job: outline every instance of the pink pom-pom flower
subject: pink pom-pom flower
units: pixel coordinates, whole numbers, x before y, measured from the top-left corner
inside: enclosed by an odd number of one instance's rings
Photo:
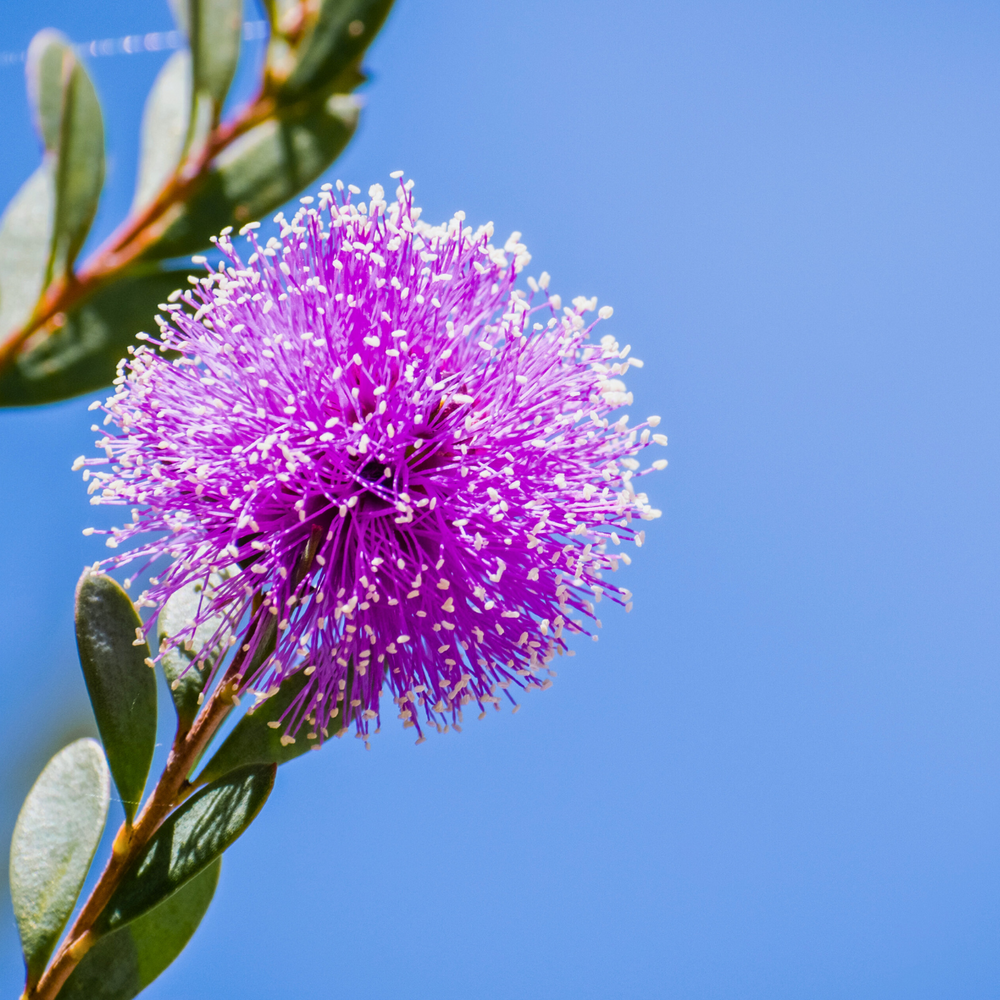
[[[373,184],[367,205],[339,183],[311,198],[262,246],[251,224],[245,260],[226,231],[215,243],[223,260],[162,306],[158,332],[121,363],[115,394],[101,405],[116,430],[97,442],[105,457],[77,460],[91,481],[92,503],[130,505],[132,522],[108,532],[108,546],[131,545],[105,564],[157,572],[137,603],[156,610],[188,583],[217,580],[199,614],[173,641],[189,641],[201,623],[221,616],[215,647],[226,634],[251,660],[268,614],[276,617],[277,647],[242,683],[264,697],[293,672],[306,671],[309,678],[281,721],[286,732],[323,740],[333,717],[367,734],[380,723],[380,695],[388,687],[406,727],[458,728],[464,706],[498,707],[517,688],[548,687],[551,662],[573,633],[594,634],[601,597],[630,608],[631,595],[605,578],[629,557],[620,546],[645,539],[636,522],[659,516],[635,483],[664,459],[643,470],[637,457],[651,443],[665,444],[655,417],[632,429],[617,411],[633,402],[621,379],[633,360],[609,334],[592,343],[592,330],[612,313],[581,297],[565,309],[544,275],[515,287],[529,255],[516,232],[502,249],[491,245],[492,225],[472,230],[459,212],[445,225],[429,226],[412,200],[412,182],[400,183],[392,202]]]

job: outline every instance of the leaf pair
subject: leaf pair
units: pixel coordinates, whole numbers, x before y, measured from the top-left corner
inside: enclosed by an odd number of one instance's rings
[[[142,796],[156,740],[156,681],[139,617],[126,593],[107,575],[86,570],[77,587],[76,625],[81,664],[112,775],[130,823]],[[198,783],[212,782],[246,765],[283,763],[309,748],[307,740],[283,745],[280,730],[269,727],[295,699],[307,680],[303,671],[290,677],[276,694],[238,724],[208,764]],[[198,712],[199,698],[215,663],[228,647],[222,616],[204,621],[194,632],[191,649],[173,648],[161,660],[183,729],[188,728]],[[216,574],[204,585],[194,582],[173,595],[161,613],[156,630],[162,639],[173,638],[192,625],[227,574]],[[246,665],[253,670],[273,650],[274,634],[273,616],[268,615],[255,661]],[[207,670],[194,665],[205,644],[216,636],[218,646],[204,658]]]
[[[243,27],[243,0],[170,0],[175,20],[188,39],[189,47],[172,55],[161,70],[147,99],[143,117],[139,174],[132,211],[139,210],[153,201],[187,156],[199,154],[211,131],[218,123],[238,63]]]
[[[173,217],[161,236],[144,252],[145,260],[156,260],[181,256],[206,247],[210,237],[228,225],[238,225],[260,218],[287,201],[322,174],[343,150],[357,127],[360,103],[349,95],[332,94],[280,109],[274,116],[244,134],[214,160],[203,183]]]
[[[130,1000],[165,970],[182,951],[208,909],[218,881],[222,853],[240,836],[258,814],[274,785],[274,767],[245,768],[202,790],[166,820],[120,883],[92,931],[100,937],[69,977],[58,995],[61,1000]]]
[[[219,230],[263,217],[301,192],[335,161],[356,131],[361,103],[349,93],[363,81],[359,61],[388,14],[392,0],[273,0],[266,4],[273,28],[263,86],[273,105],[269,116],[223,149],[182,199],[155,211],[133,247],[142,251],[129,265],[44,325],[0,371],[0,405],[32,405],[71,397],[109,384],[119,360],[138,331],[150,328],[157,305],[186,280],[187,271],[161,271],[161,262],[203,250]],[[103,133],[100,108],[87,74],[61,35],[45,30],[33,41],[28,66],[29,91],[46,151],[43,163],[22,187],[0,221],[0,339],[31,320],[41,295],[54,279],[67,278],[92,221],[104,176]],[[173,55],[162,68],[147,101],[143,118],[140,165],[132,212],[148,210],[174,177],[197,164],[220,117],[239,57],[242,32],[242,0],[171,0],[176,20],[188,37],[189,49]]]
[[[127,595],[115,581],[103,574],[85,570],[77,587],[76,628],[81,664],[108,762],[129,823],[134,818],[147,778],[156,740],[156,679],[139,616]],[[214,775],[209,784],[168,817],[155,834],[106,907],[98,929],[112,929],[142,915],[220,855],[253,819],[273,786],[274,772],[269,760],[239,760]],[[179,654],[167,659],[167,674],[178,711],[189,725],[196,715],[199,694],[210,672],[191,667],[185,675]],[[193,587],[165,610],[166,628],[193,618],[201,600],[212,597]],[[206,624],[194,641],[212,639],[223,622]],[[215,652],[213,663],[228,645],[223,642]],[[210,581],[216,587],[224,577]]]
[[[319,176],[339,155],[356,129],[361,104],[348,95],[364,78],[354,67],[387,15],[392,0],[327,0],[321,4],[292,59],[291,75],[279,86],[275,113],[233,143],[217,157],[191,197],[172,214],[162,233],[144,250],[144,259],[154,262],[200,251],[224,227],[258,219],[290,199]],[[171,0],[176,20],[189,36],[190,52],[177,53],[162,67],[147,102],[143,122],[142,158],[134,208],[148,204],[186,156],[197,155],[211,127],[216,123],[236,65],[241,27],[240,0]],[[282,36],[274,34],[271,57]]]
[[[65,983],[58,997],[94,1000],[129,1000],[157,977],[181,952],[208,908],[218,879],[222,854],[256,817],[274,785],[274,765],[241,768],[200,791],[165,821],[120,883],[92,931],[100,937]],[[28,985],[36,984],[75,905],[103,831],[109,802],[109,775],[99,744],[84,738],[63,749],[50,762],[32,788],[18,818],[11,849],[11,883],[13,903],[28,972]]]
[[[92,82],[65,37],[48,29],[35,36],[29,48],[27,63],[28,91],[36,126],[45,148],[42,164],[19,191],[0,220],[0,338],[30,319],[40,295],[51,281],[67,277],[93,221],[104,179],[104,136],[101,110]]]
[[[156,685],[139,617],[125,593],[110,577],[87,570],[77,588],[76,625],[81,662],[104,747],[87,738],[69,745],[52,759],[32,788],[19,815],[11,848],[10,876],[14,906],[31,986],[39,979],[77,900],[105,826],[113,777],[130,823],[140,801],[150,765],[156,734]],[[127,1000],[155,978],[180,952],[203,915],[214,892],[221,855],[254,819],[274,786],[275,764],[255,763],[231,768],[189,798],[161,824],[121,879],[91,931],[99,939],[63,987],[60,996]]]
[[[146,664],[150,655],[148,645],[142,637],[141,621],[129,598],[113,579],[103,574],[85,571],[78,585],[76,610],[77,636],[81,663],[110,768],[130,822],[133,818],[147,778],[156,738],[156,674]],[[282,715],[299,696],[309,679],[303,670],[286,679],[277,692],[242,718],[199,775],[199,784],[211,783],[244,766],[286,763],[315,745],[303,736],[292,742],[283,739]],[[182,728],[188,728],[198,712],[199,699],[214,665],[229,646],[222,617],[214,617],[196,628],[189,646],[166,651],[161,660]],[[202,607],[225,578],[225,573],[214,575],[206,584],[192,583],[172,596],[158,618],[157,631],[160,640],[175,638],[201,617]],[[273,616],[267,615],[254,659],[246,664],[246,673],[252,673],[273,650],[275,635]],[[202,657],[204,644],[215,638],[217,646]],[[335,734],[340,728],[340,715],[327,728]],[[194,664],[203,659],[206,670]]]
[[[44,145],[43,162],[21,188],[0,219],[0,339],[29,322],[45,289],[53,283],[71,281],[72,267],[94,219],[104,178],[104,134],[101,110],[92,82],[66,39],[55,31],[45,30],[35,36],[28,51],[27,81],[36,127]],[[149,325],[158,303],[184,280],[185,272],[169,274],[147,267],[104,289],[67,314],[58,314],[0,375],[0,405],[29,405],[62,399],[106,385],[126,347],[140,329]]]

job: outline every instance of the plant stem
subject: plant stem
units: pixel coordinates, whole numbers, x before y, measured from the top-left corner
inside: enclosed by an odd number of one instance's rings
[[[132,828],[123,823],[113,843],[112,854],[101,876],[46,971],[36,984],[28,984],[20,1000],[54,1000],[70,974],[96,940],[91,930],[124,875],[170,812],[188,798],[202,783],[188,779],[200,756],[234,704],[234,699],[244,679],[242,669],[255,634],[260,642],[264,642],[273,623],[272,615],[264,609],[259,591],[253,598],[250,623],[243,643],[204,707],[188,731],[179,727],[164,770]],[[324,528],[314,524],[303,546],[293,576],[293,589],[297,588],[312,567]]]
[[[188,778],[197,760],[231,709],[242,678],[239,672],[245,655],[241,649],[190,729],[185,732],[179,728],[163,772],[133,826],[124,823],[115,838],[111,858],[48,968],[38,982],[25,990],[21,1000],[54,1000],[66,979],[96,940],[92,933],[92,927],[124,875],[170,812],[194,790]]]

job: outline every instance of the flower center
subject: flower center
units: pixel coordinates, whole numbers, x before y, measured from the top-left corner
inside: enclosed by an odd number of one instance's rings
[[[393,470],[385,462],[373,459],[367,462],[357,473],[360,478],[369,482],[373,485],[373,489],[364,491],[359,498],[359,508],[382,509],[392,504],[392,491],[394,479]]]

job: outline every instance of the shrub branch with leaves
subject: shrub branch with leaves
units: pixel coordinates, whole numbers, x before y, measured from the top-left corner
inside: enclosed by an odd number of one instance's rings
[[[138,330],[150,324],[157,306],[190,272],[170,262],[208,247],[210,235],[261,217],[295,196],[332,164],[355,132],[361,103],[351,94],[365,78],[359,67],[364,52],[387,16],[392,0],[269,0],[271,36],[256,96],[224,119],[221,112],[238,62],[243,28],[242,0],[174,0],[175,16],[190,45],[169,58],[155,81],[144,114],[139,175],[131,213],[102,245],[78,266],[76,259],[94,219],[104,179],[104,140],[101,108],[92,82],[68,41],[52,30],[41,31],[32,42],[27,59],[28,93],[44,150],[42,164],[23,185],[0,220],[0,405],[24,406],[68,398],[110,384],[116,363]]]
[[[590,336],[614,311],[582,295],[564,307],[548,278],[522,275],[531,258],[518,233],[494,247],[492,222],[473,230],[462,211],[437,227],[425,221],[400,170],[395,192],[324,183],[263,243],[257,219],[296,195],[333,163],[357,126],[361,55],[389,12],[390,0],[270,0],[271,36],[257,94],[227,117],[222,113],[240,53],[242,0],[175,0],[175,15],[190,44],[165,62],[146,104],[139,175],[131,216],[81,266],[75,263],[94,217],[104,177],[102,116],[93,86],[68,41],[48,30],[35,37],[27,61],[28,89],[45,153],[0,223],[0,404],[23,405],[62,399],[115,382],[111,396],[90,406],[106,414],[95,456],[76,459],[94,503],[131,509],[126,525],[97,531],[116,554],[84,571],[76,588],[75,621],[79,658],[101,739],[72,742],[49,761],[21,808],[10,849],[10,884],[27,972],[23,1000],[131,1000],[178,957],[213,899],[223,853],[259,815],[279,766],[352,730],[369,746],[390,697],[402,726],[418,735],[462,729],[464,711],[517,710],[516,693],[548,689],[573,636],[598,637],[600,601],[632,610],[632,592],[605,579],[632,560],[620,546],[645,542],[638,524],[661,516],[635,486],[667,460],[639,461],[648,450],[668,444],[655,415],[630,427],[624,373],[643,364],[610,335]],[[163,672],[177,714],[165,768],[146,791],[157,739],[157,668]],[[83,904],[78,900],[104,834],[113,783],[125,814],[102,870]],[[197,271],[170,262],[215,243],[219,259],[193,258]],[[243,699],[242,716],[216,747],[212,740]],[[139,578],[150,585],[132,602],[126,591]],[[131,573],[120,587],[102,568]]]
[[[193,272],[175,260],[208,247],[212,234],[262,216],[296,196],[335,161],[355,132],[361,103],[351,94],[364,80],[360,60],[389,12],[392,0],[269,0],[270,42],[254,97],[224,118],[223,108],[238,63],[243,32],[243,0],[171,0],[176,20],[189,43],[163,65],[145,105],[138,181],[130,214],[83,263],[76,262],[96,214],[105,174],[103,117],[95,88],[70,42],[56,31],[44,30],[33,39],[26,62],[28,94],[43,149],[42,163],[17,193],[0,220],[0,406],[34,405],[68,398],[111,384],[117,362],[166,297]],[[199,713],[201,693],[190,670],[173,687],[179,724],[164,772],[139,811],[156,741],[156,684],[138,614],[124,591],[109,577],[87,570],[77,587],[77,646],[103,745],[85,738],[65,747],[46,766],[21,809],[11,847],[10,884],[26,965],[25,1000],[129,1000],[154,980],[181,952],[209,905],[218,879],[222,853],[255,818],[272,788],[276,764],[295,756],[268,725],[268,711],[245,716],[194,781],[192,773],[222,721],[235,706],[243,656],[238,650]],[[113,779],[127,815],[102,874],[64,935],[105,828]],[[164,628],[179,615],[185,620],[199,588],[187,588],[160,616]],[[264,634],[259,655],[275,640]]]

